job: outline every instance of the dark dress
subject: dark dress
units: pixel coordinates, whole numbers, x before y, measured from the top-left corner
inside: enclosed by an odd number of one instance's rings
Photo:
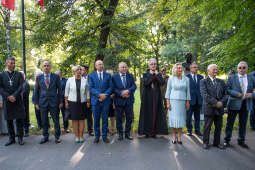
[[[139,126],[138,131],[139,135],[153,135],[160,134],[164,135],[168,134],[168,130],[166,120],[166,115],[164,111],[162,98],[161,97],[161,92],[160,88],[164,83],[164,81],[161,74],[156,75],[152,75],[149,71],[143,75],[143,89],[141,101],[140,115],[139,122]]]
[[[6,120],[23,119],[25,118],[25,114],[24,105],[21,94],[23,89],[23,84],[24,80],[22,75],[21,73],[17,71],[12,71],[14,72],[10,73],[7,71],[6,71],[2,73],[0,77],[0,93],[2,94],[3,98],[6,103],[6,107],[5,118]],[[9,96],[12,95],[16,98],[16,101],[14,102],[7,101],[8,96]],[[10,78],[12,82],[11,83],[13,84],[10,84]]]
[[[83,119],[87,118],[87,111],[86,104],[85,102],[81,103],[80,89],[81,87],[81,80],[79,79],[74,80],[76,81],[76,88],[77,98],[77,102],[68,101],[69,105],[70,116],[70,120],[85,120]]]
[[[113,104],[113,100],[111,100],[110,108],[109,109],[109,113],[108,117],[115,117],[115,110]]]

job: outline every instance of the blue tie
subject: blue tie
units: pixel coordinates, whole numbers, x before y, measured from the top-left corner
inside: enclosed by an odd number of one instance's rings
[[[125,89],[126,87],[126,75],[122,75],[122,82]]]

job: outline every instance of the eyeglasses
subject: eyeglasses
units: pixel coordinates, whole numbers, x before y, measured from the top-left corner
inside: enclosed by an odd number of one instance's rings
[[[240,67],[237,69],[246,69],[246,67]]]

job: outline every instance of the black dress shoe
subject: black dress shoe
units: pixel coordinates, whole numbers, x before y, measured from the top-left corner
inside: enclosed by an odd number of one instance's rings
[[[61,143],[61,139],[55,139],[55,143],[57,144]]]
[[[18,137],[18,141],[19,145],[24,145],[24,142],[22,137]]]
[[[47,138],[42,138],[40,142],[40,144],[43,144],[49,141],[48,140]]]
[[[208,150],[209,149],[209,145],[207,144],[203,144],[203,149]]]
[[[249,149],[249,146],[247,144],[243,143],[238,143],[238,145],[244,148]]]
[[[133,137],[128,134],[127,135],[126,133],[125,138],[129,140],[133,140]]]
[[[94,136],[94,133],[93,132],[89,132],[89,136]]]
[[[182,141],[177,141],[178,144],[182,145]]]
[[[8,146],[12,144],[16,143],[15,140],[16,139],[9,139],[9,141],[4,145],[7,146]]]
[[[213,144],[213,146],[222,150],[226,149],[227,148],[223,145],[217,144],[219,145]]]
[[[229,142],[224,142],[223,146],[226,147],[230,147],[231,145],[230,146]]]
[[[121,135],[119,135],[118,140],[121,141],[123,140],[123,136]]]
[[[94,141],[94,143],[99,143],[99,138],[95,138]]]
[[[203,136],[201,132],[200,131],[196,131],[195,134],[199,136]]]
[[[189,136],[193,136],[192,133],[193,132],[188,132],[187,135]]]
[[[106,137],[104,137],[103,140],[104,143],[110,143],[109,139]]]

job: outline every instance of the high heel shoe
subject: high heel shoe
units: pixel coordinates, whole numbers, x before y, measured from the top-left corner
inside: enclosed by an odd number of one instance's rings
[[[181,145],[182,145],[182,141],[177,140],[177,143]]]
[[[174,140],[172,140],[172,144],[176,144],[177,143],[176,139]]]

